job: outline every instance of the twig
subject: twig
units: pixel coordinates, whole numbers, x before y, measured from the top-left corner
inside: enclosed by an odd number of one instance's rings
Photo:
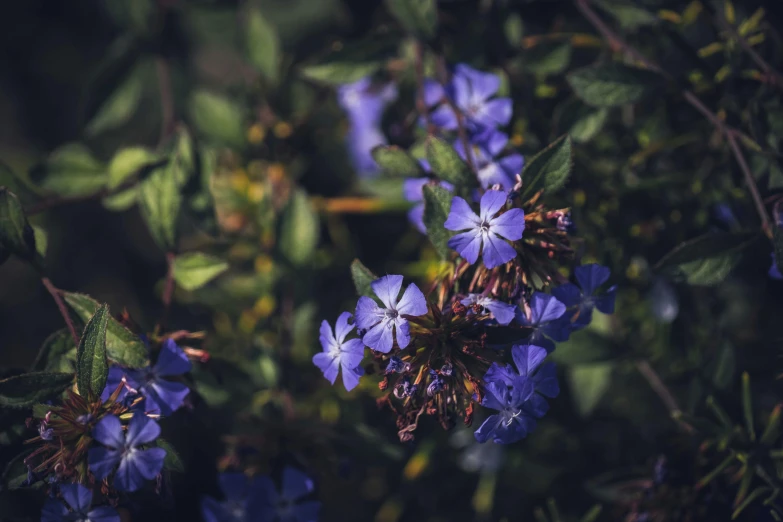
[[[465,127],[463,114],[449,97],[445,95],[446,102],[455,114],[457,121],[457,129],[459,138],[465,151],[467,162],[472,171],[477,174],[477,169],[473,159],[472,150],[469,143]],[[442,56],[438,56],[437,63],[437,70],[440,83],[445,86],[448,82],[448,72],[445,64],[445,60]]]
[[[424,52],[422,42],[417,41],[415,45],[416,59],[415,68],[417,88],[416,105],[417,111],[425,120],[428,135],[432,135],[434,131],[430,118],[428,107],[425,102],[424,85]]]
[[[162,301],[164,308],[162,318],[156,331],[162,331],[165,327],[167,322],[172,300],[174,289],[174,276],[173,271],[175,254],[169,251],[166,255],[166,259],[168,268],[162,296]]]
[[[162,117],[159,141],[159,146],[163,144],[167,138],[174,129],[175,121],[174,105],[171,81],[171,73],[169,65],[166,59],[159,55],[155,60],[157,75],[159,93],[162,111]]]
[[[675,398],[646,359],[637,362],[636,365],[638,370],[646,379],[655,393],[659,396],[673,418],[682,411],[679,406]],[[694,428],[680,420],[676,420],[686,431],[691,432]]]
[[[54,300],[67,326],[76,346],[79,346],[79,337],[64,302],[63,302],[60,290],[55,287],[48,277],[42,277],[41,281]]]
[[[783,76],[771,67],[769,63],[762,58],[752,47],[750,43],[737,31],[735,27],[731,24],[719,13],[715,11],[714,15],[720,26],[730,33],[733,38],[737,41],[755,63],[763,70],[767,77],[769,83],[779,88],[783,88]]]
[[[724,135],[739,166],[752,197],[762,224],[762,229],[768,237],[772,238],[772,229],[770,219],[760,195],[753,176],[736,139],[739,131],[728,125],[712,111],[692,92],[686,89],[681,89],[681,93],[686,101],[709,120],[720,133]],[[621,51],[650,70],[658,73],[670,80],[674,80],[673,76],[643,55],[614,33],[591,8],[588,0],[576,0],[577,7],[585,17],[602,35],[614,51]]]

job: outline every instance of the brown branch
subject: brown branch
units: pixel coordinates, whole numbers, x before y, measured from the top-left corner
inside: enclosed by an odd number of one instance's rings
[[[682,411],[673,395],[666,386],[647,360],[639,360],[636,364],[638,370],[645,378],[648,382],[650,386],[663,402],[672,417],[676,419],[676,415]],[[676,420],[686,431],[690,432],[694,429],[690,425],[680,420]]]
[[[173,271],[175,256],[175,254],[167,251],[166,258],[168,268],[162,296],[162,301],[164,308],[161,321],[156,329],[156,333],[162,331],[165,327],[167,322],[175,285],[174,284],[174,276]]]
[[[55,287],[48,277],[43,277],[41,280],[43,284],[54,300],[67,326],[76,346],[79,346],[79,338],[66,306],[62,299],[61,291]]]
[[[159,146],[162,145],[174,129],[175,125],[175,120],[174,103],[172,91],[170,66],[164,57],[158,56],[155,60],[157,74],[158,86],[162,112],[162,117],[159,141]]]
[[[739,166],[752,197],[758,214],[761,220],[762,231],[771,239],[772,233],[771,221],[743,153],[737,142],[739,131],[728,125],[712,111],[692,92],[686,89],[681,89],[681,93],[686,101],[710,121],[720,133],[724,135]],[[674,80],[673,76],[647,58],[617,35],[609,28],[591,8],[588,0],[576,0],[577,7],[591,24],[598,30],[614,51],[620,51],[650,70],[658,73],[670,80]]]

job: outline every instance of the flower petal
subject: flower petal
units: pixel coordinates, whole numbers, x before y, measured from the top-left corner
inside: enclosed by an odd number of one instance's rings
[[[505,383],[501,381],[496,381],[487,381],[485,385],[485,393],[482,399],[481,405],[488,408],[498,410],[503,410],[507,405],[509,398],[509,394],[508,389]]]
[[[235,472],[227,472],[218,475],[218,482],[221,490],[228,501],[235,502],[243,501],[248,496],[248,479],[243,473]]]
[[[481,197],[480,206],[480,212],[479,216],[482,221],[490,219],[505,205],[507,198],[507,194],[505,191],[489,190]]]
[[[437,107],[430,115],[430,122],[437,127],[446,130],[456,130],[458,126],[458,121],[453,109],[448,104],[444,103]]]
[[[479,168],[478,176],[481,186],[486,189],[496,184],[501,186],[505,190],[510,190],[514,185],[514,181],[503,168],[496,162],[490,162]]]
[[[471,94],[474,99],[483,100],[487,99],[497,93],[500,87],[500,79],[495,73],[486,73],[471,67],[465,64],[457,64],[455,67],[455,78],[460,77],[464,77],[470,84]]]
[[[445,95],[443,87],[441,84],[431,79],[425,79],[423,86],[423,96],[426,107],[430,107],[440,102]]]
[[[354,329],[355,325],[350,323],[349,322],[352,317],[351,313],[346,311],[342,313],[337,319],[335,325],[335,337],[338,345],[342,344],[348,334]]]
[[[403,275],[387,275],[376,280],[371,283],[371,287],[373,291],[380,299],[386,307],[388,309],[395,309],[403,281]]]
[[[403,185],[403,195],[406,200],[412,202],[418,202],[423,200],[423,187],[429,182],[429,178],[424,177],[420,178],[409,178],[404,180]]]
[[[113,508],[109,506],[101,506],[92,510],[87,513],[87,519],[91,522],[121,522],[121,518],[118,512]]]
[[[122,430],[122,425],[118,417],[111,415],[107,415],[96,424],[92,432],[92,438],[109,447],[119,449],[124,447],[125,441]]]
[[[559,384],[556,377],[556,365],[553,363],[547,363],[542,366],[532,379],[535,386],[535,391],[547,397],[552,398],[556,397],[559,393]]]
[[[319,512],[321,507],[321,503],[316,501],[310,501],[295,505],[293,507],[294,516],[298,522],[317,522]]]
[[[82,513],[86,513],[91,504],[93,495],[92,490],[80,484],[65,484],[60,487],[60,489],[63,499],[75,512]]]
[[[392,333],[393,323],[389,320],[385,320],[372,327],[364,336],[362,340],[365,345],[376,351],[383,353],[388,353],[393,348],[393,331]]]
[[[426,298],[415,284],[411,283],[407,288],[404,293],[396,308],[399,313],[412,316],[420,316],[426,314],[428,310]]]
[[[503,383],[507,386],[512,386],[513,380],[517,375],[510,365],[501,365],[495,362],[494,362],[487,371],[484,376],[484,382],[499,381]],[[486,406],[495,409],[502,409],[503,405],[498,403],[493,406]]]
[[[204,522],[225,522],[231,519],[231,515],[224,504],[211,497],[203,497],[201,501],[201,512]]]
[[[184,351],[171,339],[167,339],[163,344],[154,367],[155,374],[159,376],[172,376],[184,374],[191,370],[191,363]]]
[[[476,118],[478,123],[484,126],[504,126],[510,122],[513,112],[513,104],[511,98],[498,98],[487,101],[482,109],[480,116]]]
[[[359,339],[352,339],[343,344],[340,354],[340,364],[343,369],[354,369],[360,364],[364,357],[364,343]]]
[[[314,482],[304,472],[292,467],[288,466],[283,469],[281,498],[284,500],[294,501],[308,494],[314,490]]]
[[[525,345],[514,345],[511,350],[512,358],[516,366],[519,375],[524,376],[529,376],[534,372],[547,356],[547,352],[545,348],[530,344]]]
[[[427,233],[426,227],[423,221],[424,207],[424,203],[413,206],[408,213],[408,218],[410,222],[414,225],[417,230],[423,234]]]
[[[582,299],[582,294],[580,289],[573,283],[566,283],[552,289],[552,294],[567,307],[573,307],[579,304]]]
[[[157,412],[166,415],[170,415],[184,404],[185,398],[190,394],[190,389],[184,383],[169,381],[162,379],[156,379],[147,383],[142,389],[142,393],[146,398],[146,402],[145,406],[148,412]]]
[[[99,448],[91,448],[88,452],[88,467],[97,480],[102,480],[109,475],[116,465],[120,463],[122,455],[121,451],[101,447]]]
[[[374,300],[365,296],[361,296],[358,301],[355,312],[355,322],[359,329],[367,329],[378,323],[381,319],[383,315],[383,311]]]
[[[400,349],[406,348],[409,344],[411,339],[410,336],[409,324],[407,320],[398,317],[394,322],[395,326],[396,341]]]
[[[138,414],[134,414],[129,423],[126,438],[126,445],[129,447],[136,447],[142,444],[151,442],[158,438],[160,434],[160,428],[156,421],[144,415]]]
[[[444,224],[444,228],[448,230],[457,231],[468,229],[476,229],[481,223],[480,219],[470,207],[468,203],[461,197],[453,197],[449,214]]]
[[[613,314],[614,312],[617,287],[612,285],[607,291],[605,295],[599,296],[594,299],[595,307],[600,311],[605,314]]]
[[[148,450],[138,450],[131,453],[126,453],[121,461],[115,477],[114,484],[117,490],[132,492],[137,490],[142,487],[146,479],[152,479],[159,473],[162,468],[165,451],[161,448],[153,448]]]
[[[512,241],[516,241],[522,238],[523,232],[525,228],[525,215],[523,210],[518,208],[513,208],[490,220],[490,231],[500,236]]]
[[[596,264],[587,264],[575,268],[575,275],[584,295],[592,295],[602,284],[608,280],[610,276],[610,272],[609,268]]]
[[[502,425],[503,421],[500,415],[495,414],[488,417],[474,433],[474,436],[477,442],[482,443],[487,442],[490,438],[495,436],[495,434]]]
[[[343,366],[342,373],[343,383],[345,387],[346,391],[350,391],[356,387],[359,383],[360,377],[365,374],[362,370],[360,373],[361,368],[348,369]]]
[[[447,246],[457,251],[468,263],[472,264],[477,261],[481,249],[482,241],[482,233],[478,230],[470,230],[470,231],[458,234],[450,238],[447,243]]]
[[[565,305],[552,295],[548,295],[541,292],[535,292],[530,299],[531,317],[531,324],[538,325],[557,319],[565,313],[566,309]]]
[[[46,500],[41,513],[41,522],[63,522],[67,521],[68,510],[66,506],[61,502],[50,498]]]
[[[319,332],[319,340],[321,345],[324,352],[329,352],[337,347],[337,342],[335,338],[331,327],[327,321],[323,320],[320,327]]]
[[[486,241],[484,241],[484,246],[482,254],[484,264],[486,268],[490,269],[503,264],[515,258],[517,254],[516,250],[505,241],[490,231],[486,236]]]
[[[511,154],[507,156],[502,158],[498,162],[503,170],[513,179],[516,174],[521,173],[524,165],[524,159],[522,155],[518,154]]]
[[[499,324],[503,325],[507,325],[514,319],[516,312],[516,306],[492,299],[487,299],[483,305],[483,306],[490,311]]]

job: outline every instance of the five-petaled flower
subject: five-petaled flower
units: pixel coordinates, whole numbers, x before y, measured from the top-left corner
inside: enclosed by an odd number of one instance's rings
[[[262,519],[260,506],[266,494],[267,483],[264,477],[257,477],[250,479],[241,473],[231,472],[219,474],[218,481],[220,488],[225,498],[223,502],[208,496],[203,498],[201,502],[201,511],[205,522],[263,522],[268,519]]]
[[[461,300],[460,303],[468,307],[477,306],[490,312],[499,325],[508,325],[514,318],[516,313],[517,307],[489,297],[479,294],[469,294],[466,298]]]
[[[609,279],[610,275],[609,268],[595,264],[589,264],[576,267],[574,272],[579,286],[569,282],[554,288],[551,293],[570,310],[574,312],[567,314],[572,320],[572,329],[578,329],[586,326],[591,322],[593,309],[596,308],[603,313],[609,314],[613,313],[616,294],[616,286],[612,286],[602,295],[594,295],[597,289]]]
[[[456,251],[467,261],[472,264],[476,262],[481,251],[484,264],[488,269],[504,264],[516,257],[516,250],[502,238],[514,241],[521,239],[525,227],[524,210],[517,208],[512,208],[501,214],[497,215],[506,203],[507,193],[503,191],[489,190],[481,197],[479,216],[474,212],[463,198],[457,197],[453,198],[449,215],[444,225],[446,229],[454,231],[469,230],[449,238],[448,246]]]
[[[92,434],[93,438],[107,447],[90,448],[88,455],[88,466],[98,480],[104,480],[119,463],[114,482],[116,489],[124,491],[134,491],[140,488],[145,480],[153,480],[161,471],[166,452],[163,448],[155,447],[141,450],[140,445],[148,444],[156,440],[160,433],[160,428],[154,420],[142,414],[136,413],[131,419],[127,429],[127,433],[123,434],[122,425],[119,418],[113,415],[108,415],[99,421],[94,428]]]
[[[533,328],[533,333],[525,342],[545,347],[549,351],[554,350],[554,344],[548,338],[558,342],[567,341],[570,335],[570,326],[568,322],[561,319],[566,312],[566,306],[554,296],[539,292],[534,292],[528,303],[529,313],[524,313],[521,308],[517,308],[516,319],[521,325]]]
[[[359,339],[352,339],[346,340],[347,335],[354,329],[355,325],[348,323],[352,315],[348,312],[343,312],[336,320],[334,333],[327,320],[322,322],[320,330],[320,342],[324,351],[313,356],[313,362],[323,373],[325,378],[334,384],[340,367],[342,370],[343,382],[347,391],[349,391],[356,387],[363,372],[361,367],[359,366],[364,355],[364,343]]]
[[[506,134],[493,129],[489,129],[472,137],[470,150],[472,159],[477,170],[477,175],[482,187],[487,189],[494,185],[500,185],[503,190],[511,190],[515,184],[515,175],[520,173],[524,164],[523,156],[517,153],[513,153],[497,158],[505,148],[509,138]],[[463,159],[468,159],[461,139],[454,142],[454,148]]]
[[[421,233],[426,234],[426,227],[423,221],[424,210],[423,191],[424,186],[428,184],[435,184],[449,191],[453,191],[455,186],[445,181],[436,182],[429,178],[423,177],[421,178],[413,178],[405,179],[403,183],[403,195],[406,200],[415,204],[409,211],[408,216],[409,220]],[[420,159],[419,162],[425,171],[429,172],[430,168],[429,164],[425,159]]]
[[[44,505],[41,515],[41,522],[66,522],[70,521],[91,522],[120,522],[120,517],[117,511],[109,506],[101,506],[90,509],[93,497],[92,490],[80,484],[65,484],[60,486],[60,491],[65,504],[52,498],[48,499]]]
[[[357,327],[367,330],[362,339],[365,345],[381,353],[388,353],[392,349],[395,338],[400,349],[406,348],[410,341],[409,321],[403,316],[420,316],[426,314],[428,310],[426,299],[417,286],[412,283],[406,289],[401,299],[397,300],[404,280],[402,275],[388,275],[371,282],[371,288],[386,307],[380,308],[373,299],[362,295],[358,301],[355,314]]]
[[[272,481],[269,477],[261,477],[262,492],[259,500],[258,511],[259,518],[254,520],[265,521],[295,522],[316,522],[321,503],[316,501],[302,501],[302,499],[314,491],[314,483],[306,474],[292,467],[285,467],[283,471],[281,490],[279,494]]]

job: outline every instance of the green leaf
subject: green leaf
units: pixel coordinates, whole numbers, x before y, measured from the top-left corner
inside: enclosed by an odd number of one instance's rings
[[[577,96],[589,105],[596,107],[614,107],[638,102],[649,92],[654,89],[659,81],[659,76],[649,70],[634,68],[615,63],[584,67],[571,72],[566,78]]]
[[[138,185],[138,200],[142,215],[153,238],[164,251],[174,251],[176,247],[176,234],[177,222],[182,201],[177,181],[176,162],[171,162],[167,165],[157,169]]]
[[[71,143],[60,147],[50,154],[46,162],[33,169],[30,174],[32,181],[45,190],[50,191],[62,196],[71,197],[85,196],[97,193],[106,186],[108,179],[105,165],[94,157],[90,151],[83,144]]]
[[[753,410],[750,383],[750,378],[748,372],[744,372],[742,376],[742,405],[746,428],[751,441],[755,441],[755,432]]]
[[[196,171],[196,155],[197,153],[192,136],[186,128],[181,126],[178,129],[173,153],[174,157],[172,161],[176,162],[175,176],[180,186],[184,186],[188,179]],[[202,168],[208,168],[205,162]],[[213,171],[209,170],[210,176]]]
[[[34,404],[53,398],[67,389],[73,382],[73,374],[69,373],[49,372],[33,372],[0,380],[0,406],[16,408],[25,408],[30,407]]]
[[[47,250],[48,244],[48,235],[46,231],[41,227],[33,225],[32,227],[33,229],[35,241],[36,251],[41,258],[45,258]]]
[[[40,269],[43,265],[43,260],[36,248],[35,233],[27,220],[20,202],[17,196],[4,187],[0,187],[0,245],[7,251],[14,254],[27,261],[31,262]]]
[[[301,67],[300,72],[303,77],[316,82],[331,86],[336,86],[348,83],[352,83],[358,80],[372,75],[382,67],[383,63],[379,61],[347,62],[346,61],[334,61],[326,63]]]
[[[406,151],[396,146],[385,146],[381,145],[376,147],[372,150],[372,155],[378,165],[384,174],[397,177],[419,177],[425,174],[419,163]]]
[[[32,366],[32,370],[43,371],[75,372],[76,350],[77,348],[68,329],[61,329],[50,335],[43,343]]]
[[[572,392],[572,398],[580,415],[584,417],[589,416],[598,404],[607,391],[611,383],[611,375],[615,366],[614,362],[603,362],[569,367],[566,371]]]
[[[310,261],[318,242],[320,232],[318,216],[304,191],[298,190],[293,195],[281,217],[281,225],[279,245],[281,253],[294,265],[303,265]]]
[[[433,39],[437,31],[438,17],[436,0],[386,0],[386,4],[389,10],[392,14],[408,32],[425,39]]]
[[[372,282],[378,279],[378,276],[376,275],[365,266],[358,259],[354,259],[350,266],[352,279],[358,295],[372,297],[374,294],[371,287]]]
[[[245,133],[245,112],[241,105],[221,95],[205,90],[196,90],[189,99],[189,114],[195,126],[205,137],[218,144],[242,149],[246,144]]]
[[[85,129],[86,136],[93,137],[105,131],[118,127],[127,122],[136,111],[142,98],[144,78],[141,68],[137,67],[130,71],[127,77],[105,101],[87,125]]]
[[[609,113],[608,109],[603,108],[595,110],[589,111],[574,122],[568,132],[572,139],[578,143],[584,143],[589,141],[598,134],[603,127],[608,117]]]
[[[569,340],[558,344],[557,349],[550,356],[553,360],[559,364],[568,365],[579,365],[609,360],[614,356],[609,340],[594,332],[590,331],[584,331],[576,335],[572,335]]]
[[[245,34],[245,40],[247,52],[250,61],[266,79],[273,83],[277,82],[279,75],[280,58],[281,54],[280,43],[275,27],[268,22],[257,8],[250,8],[249,12],[246,17]]]
[[[567,134],[559,138],[537,154],[527,163],[522,172],[523,187],[522,198],[530,197],[540,190],[550,193],[562,188],[565,184],[570,174],[572,166],[572,146],[571,139]]]
[[[726,277],[739,260],[739,255],[741,251],[755,241],[758,236],[753,233],[745,233],[718,232],[707,234],[685,242],[674,249],[661,259],[655,266],[655,270],[679,280],[683,280],[692,285],[703,286],[711,286],[719,283]]]
[[[111,316],[108,320],[106,339],[107,354],[109,359],[123,366],[134,368],[146,367],[148,357],[147,348],[137,336]],[[76,313],[81,320],[86,322],[96,313],[99,307],[99,303],[88,295],[68,292],[64,292],[63,296],[66,302]]]
[[[159,437],[156,441],[157,447],[164,449],[166,453],[164,458],[163,465],[164,469],[180,473],[185,473],[185,468],[184,463],[175,449],[169,442]]]
[[[564,43],[551,48],[541,47],[536,47],[526,52],[527,60],[526,67],[528,71],[537,76],[546,76],[560,74],[567,68],[570,62],[572,52],[570,43]]]
[[[100,306],[96,312],[87,323],[81,337],[77,353],[77,385],[79,394],[87,398],[96,398],[101,396],[106,383],[108,372],[108,364],[106,343],[108,319],[110,315],[106,304]]]
[[[132,187],[108,196],[101,200],[103,206],[108,210],[116,212],[126,211],[134,206],[138,199],[138,191],[137,187]]]
[[[188,291],[193,291],[203,286],[216,277],[227,270],[229,266],[224,260],[198,252],[181,254],[175,258],[173,264],[173,276],[178,285]]]
[[[477,185],[477,178],[466,163],[460,157],[452,145],[441,139],[433,136],[427,138],[425,146],[428,161],[433,173],[443,180],[458,186],[473,186]]]
[[[160,156],[151,150],[144,147],[137,146],[124,148],[116,152],[108,166],[108,176],[107,189],[113,190],[119,187],[130,178],[139,173],[142,169],[147,168],[161,161]]]
[[[725,390],[729,388],[733,382],[736,363],[734,349],[730,342],[724,341],[718,347],[712,366],[712,381],[716,388]]]
[[[423,189],[423,193],[425,205],[423,221],[426,227],[429,238],[439,255],[444,259],[448,259],[451,254],[451,250],[446,243],[453,234],[444,228],[444,224],[448,216],[451,207],[452,195],[448,190],[438,186],[425,185]]]
[[[599,6],[608,14],[615,18],[623,28],[632,30],[642,26],[654,25],[658,23],[659,19],[656,15],[640,7],[634,3],[621,0],[601,0],[594,2]]]

